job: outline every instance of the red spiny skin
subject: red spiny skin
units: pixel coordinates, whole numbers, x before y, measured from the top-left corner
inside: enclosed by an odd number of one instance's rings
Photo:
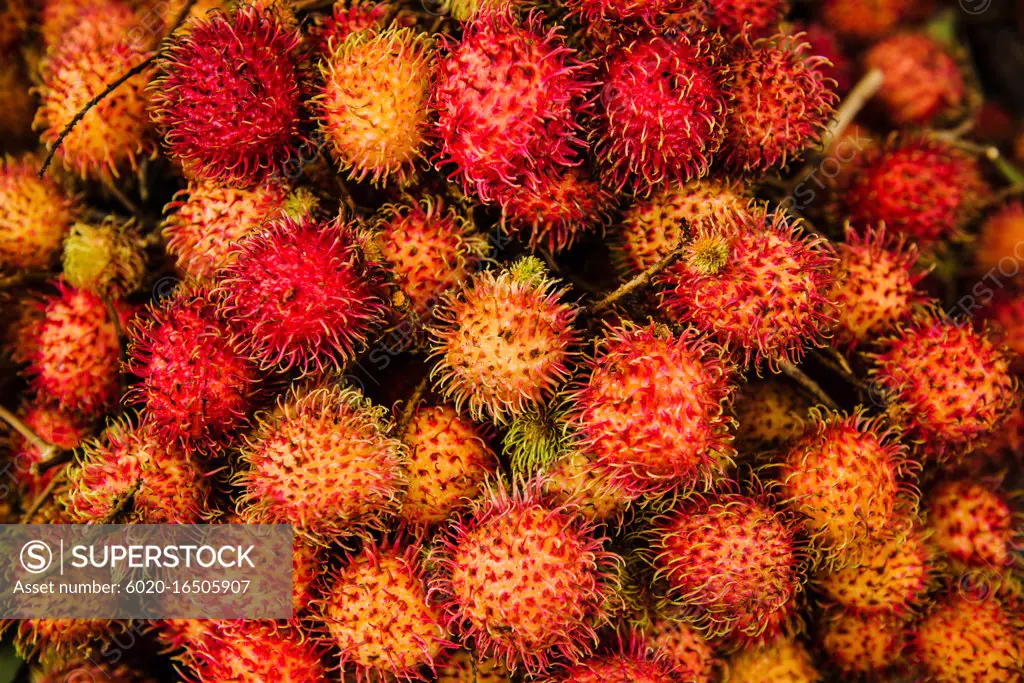
[[[924,248],[940,240],[957,237],[963,224],[973,216],[988,189],[976,160],[940,141],[911,136],[893,137],[886,144],[869,147],[849,172],[840,174],[839,184],[833,197],[832,214],[837,219],[848,218],[855,228],[862,229],[884,223],[894,234],[906,234],[908,238]]]
[[[543,683],[675,683],[684,672],[676,669],[664,654],[651,648],[635,636],[629,643],[621,644],[619,652],[593,657],[568,667],[556,675],[542,679]]]
[[[1018,292],[997,294],[982,313],[984,319],[991,327],[991,335],[993,339],[1006,346],[1016,355],[1013,359],[1014,371],[1024,370],[1024,294]]]
[[[327,668],[323,665],[321,648],[314,639],[305,634],[298,628],[278,628],[276,624],[249,620],[225,624],[213,637],[203,641],[188,658],[193,663],[183,675],[191,683],[219,683],[230,681],[237,683],[265,683],[270,680],[285,683],[306,683],[329,680]]]
[[[510,10],[485,10],[466,25],[460,41],[447,40],[435,72],[431,104],[437,115],[433,131],[441,150],[434,158],[439,165],[448,165],[464,190],[487,202],[495,200],[501,191],[519,187],[534,191],[540,187],[540,173],[551,168],[577,164],[577,153],[586,145],[580,135],[579,116],[590,108],[585,96],[591,87],[591,69],[578,60],[574,51],[566,47],[557,29],[545,30],[536,14],[518,20]]]
[[[58,294],[44,298],[39,304],[43,312],[43,318],[34,330],[35,352],[26,369],[31,388],[57,405],[61,410],[77,412],[84,417],[97,417],[115,402],[120,392],[119,356],[120,347],[116,328],[107,307],[99,297],[87,291],[71,288],[60,281]],[[130,308],[118,304],[122,327],[128,322]]]
[[[134,327],[130,332],[128,368],[141,379],[130,391],[126,398],[140,408],[163,440],[179,443],[188,450],[218,450],[223,444],[222,440],[244,426],[257,398],[259,374],[256,366],[235,348],[236,341],[227,323],[218,314],[206,290],[198,289],[194,291],[180,291],[163,304],[152,307],[150,319]]]
[[[565,4],[571,9],[573,14],[580,16],[585,22],[596,27],[610,29],[614,26],[618,27],[624,22],[637,20],[646,26],[655,26],[656,21],[663,18],[668,12],[678,9],[679,1],[674,0],[587,0],[571,0]],[[701,7],[692,11],[702,17],[706,10],[702,2],[694,2]]]
[[[177,36],[157,63],[158,75],[151,84],[152,119],[162,133],[168,153],[182,163],[187,172],[201,180],[211,180],[232,186],[247,187],[282,169],[302,141],[302,94],[299,83],[298,32],[282,27],[271,13],[247,6],[230,17],[219,12],[195,21],[187,34]]]
[[[686,623],[663,617],[656,617],[646,626],[645,633],[649,643],[664,654],[674,667],[676,674],[688,683],[712,683],[720,663],[712,646],[694,627]]]
[[[620,192],[624,187],[646,196],[656,186],[671,180],[682,182],[705,175],[723,139],[726,104],[714,51],[707,39],[682,34],[674,41],[659,37],[633,42],[617,51],[608,62],[600,96],[602,110],[592,138],[595,142],[595,153],[604,163],[608,183]]]
[[[933,0],[823,0],[821,15],[826,24],[840,35],[844,39],[856,41],[874,41],[883,37],[894,29],[902,22],[909,19],[927,17],[931,12],[934,4]]]
[[[704,498],[694,496],[660,519],[650,537],[650,546],[658,578],[666,584],[664,601],[680,606],[689,619],[710,636],[730,636],[746,642],[767,641],[787,630],[801,590],[803,558],[790,519],[772,508],[770,501],[733,493],[724,493]]]
[[[911,323],[902,326],[882,342],[881,351],[871,355],[874,365],[870,371],[874,385],[888,401],[888,411],[892,419],[906,430],[909,436],[921,442],[924,452],[940,457],[958,457],[984,444],[1010,418],[1019,402],[1016,395],[1019,383],[1011,373],[1009,354],[990,340],[985,334],[953,320],[939,311],[932,309],[917,314]]]
[[[730,381],[733,371],[721,348],[689,328],[675,336],[652,325],[645,328],[610,328],[588,364],[588,377],[570,393],[568,423],[575,433],[574,448],[594,458],[594,465],[610,478],[612,484],[634,495],[709,489],[735,454],[728,431],[731,420],[723,413],[734,389]]]
[[[393,10],[387,2],[374,3],[363,0],[353,0],[349,2],[335,2],[331,14],[315,18],[315,23],[310,27],[307,39],[313,52],[318,55],[324,56],[329,54],[333,48],[341,44],[351,34],[364,31],[384,28],[386,18]]]
[[[1000,571],[1014,564],[1013,550],[1020,545],[1020,533],[1015,528],[1015,519],[1008,500],[993,487],[967,480],[941,482],[929,495],[927,500],[928,526],[933,532],[930,539],[948,556],[963,566]]]
[[[309,538],[323,544],[344,537],[365,536],[368,530],[383,528],[386,519],[398,510],[401,494],[407,483],[405,449],[401,442],[389,435],[392,426],[384,417],[385,410],[374,405],[357,391],[334,385],[294,389],[279,400],[276,410],[259,416],[258,424],[241,449],[240,458],[244,468],[235,475],[234,482],[242,491],[237,505],[241,516],[252,523],[293,524]]]
[[[355,671],[358,681],[374,681],[392,679],[406,681],[432,681],[435,667],[456,644],[448,639],[444,616],[440,607],[428,598],[424,572],[421,566],[422,546],[417,542],[409,543],[401,539],[395,542],[365,545],[359,553],[351,555],[345,565],[331,575],[317,608],[326,636],[339,651],[342,668]]]
[[[606,618],[602,605],[616,557],[603,549],[604,540],[593,536],[593,527],[575,514],[572,508],[551,508],[540,502],[539,493],[531,488],[510,493],[499,488],[474,501],[470,512],[453,521],[444,533],[435,557],[437,569],[431,581],[431,594],[442,602],[453,635],[472,640],[484,656],[494,656],[512,669],[521,668],[533,673],[545,668],[556,658],[575,664],[591,654],[598,638],[594,628]]]
[[[65,412],[37,399],[23,405],[17,416],[45,442],[64,450],[76,449],[90,433],[90,421],[75,412]],[[11,467],[9,471],[10,480],[21,492],[23,498],[30,501],[35,499],[46,487],[61,468],[54,467],[40,473],[35,468],[43,459],[44,453],[12,428],[2,444]]]
[[[836,245],[839,258],[838,273],[831,297],[837,303],[837,324],[834,331],[834,339],[839,344],[852,347],[871,341],[880,334],[888,332],[897,324],[909,318],[915,305],[924,301],[926,297],[915,288],[929,271],[914,269],[918,259],[918,251],[915,245],[907,243],[905,235],[887,237],[885,227],[875,230],[868,229],[863,234],[847,229],[845,242]]]
[[[808,54],[826,59],[828,63],[822,62],[820,68],[823,74],[835,82],[835,92],[842,96],[852,88],[857,71],[856,64],[846,53],[843,45],[834,31],[823,24],[813,23],[805,25],[799,23],[794,26],[794,33],[802,33],[809,47]]]
[[[710,0],[706,21],[708,26],[719,31],[724,35],[729,37],[745,33],[754,38],[762,38],[772,34],[777,30],[782,19],[789,9],[789,0]]]
[[[323,224],[307,216],[299,220],[283,217],[238,245],[235,260],[225,270],[216,292],[221,312],[238,333],[241,345],[264,369],[296,369],[305,374],[331,367],[341,367],[366,347],[372,334],[384,324],[389,305],[384,274],[376,265],[367,261],[353,227],[337,220]]]
[[[206,514],[209,482],[179,446],[162,442],[156,432],[146,423],[134,426],[125,421],[113,421],[106,429],[102,437],[86,444],[76,464],[69,469],[69,490],[64,501],[66,511],[75,524],[106,523],[125,497],[131,495],[132,503],[121,521],[125,523],[164,524],[193,524]]]
[[[834,304],[828,297],[834,282],[835,260],[831,244],[821,238],[804,234],[801,226],[791,223],[783,213],[768,215],[762,210],[736,213],[734,219],[727,224],[714,226],[698,225],[680,260],[662,274],[661,307],[674,319],[691,324],[717,339],[746,365],[777,367],[780,362],[800,360],[807,346],[820,344],[834,321]]]
[[[67,661],[62,661],[56,658],[43,660],[40,668],[33,668],[31,676],[32,683],[66,683],[96,681],[112,681],[116,683],[154,683],[154,679],[135,670],[124,664],[110,664],[92,660],[87,655],[80,658],[75,657]]]
[[[543,247],[553,254],[568,249],[585,234],[605,225],[615,204],[615,196],[584,171],[577,168],[566,168],[542,174],[536,190],[515,189],[503,194],[499,199],[502,209],[502,229],[509,234],[519,234],[532,251]]]
[[[804,150],[818,143],[832,115],[838,98],[824,71],[825,58],[809,56],[803,37],[780,34],[771,38],[744,43],[729,67],[732,100],[729,104],[725,121],[726,134],[723,146],[724,163],[735,172],[762,173],[773,168],[786,167],[790,160],[801,155]]]
[[[884,84],[876,96],[892,122],[898,126],[925,126],[956,115],[967,97],[967,88],[959,64],[943,43],[923,32],[908,32],[896,34],[874,45],[864,56],[865,69],[880,69],[884,76]]]

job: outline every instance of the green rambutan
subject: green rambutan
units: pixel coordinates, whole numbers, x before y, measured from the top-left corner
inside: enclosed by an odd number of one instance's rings
[[[414,410],[402,433],[402,439],[408,448],[408,486],[400,512],[401,518],[414,524],[427,526],[441,522],[457,507],[476,497],[488,476],[496,472],[498,464],[495,456],[485,439],[486,433],[449,406],[418,405]]]
[[[513,671],[521,667],[530,673],[545,668],[554,657],[570,663],[582,661],[598,644],[595,629],[605,618],[602,605],[617,557],[603,549],[604,539],[594,537],[592,526],[574,514],[572,508],[551,507],[542,502],[534,484],[507,491],[499,485],[472,503],[472,510],[449,524],[432,559],[437,569],[431,579],[431,595],[440,600],[448,618],[448,626],[454,635],[472,641],[484,657],[494,657]]]
[[[725,409],[732,395],[731,367],[723,358],[722,349],[690,328],[677,335],[653,324],[643,328],[628,326],[609,328],[597,345],[593,359],[586,361],[584,378],[566,397],[568,413],[566,422],[572,436],[572,449],[592,457],[592,465],[608,477],[613,485],[624,488],[627,494],[658,494],[673,491],[708,490],[729,464],[734,453]]]
[[[31,153],[18,157],[5,156],[0,164],[0,270],[7,272],[23,270],[45,270],[55,263],[60,252],[64,237],[79,213],[78,200],[68,196],[50,176],[40,178],[35,174],[41,160]]]
[[[325,542],[379,528],[387,517],[398,512],[401,494],[407,483],[405,446],[389,434],[392,427],[386,417],[386,409],[374,405],[356,390],[336,385],[326,385],[293,390],[279,400],[275,410],[259,416],[256,428],[246,439],[239,455],[244,468],[235,475],[234,482],[242,491],[238,505],[240,515],[253,522],[291,524],[313,539]]]
[[[330,51],[320,66],[324,84],[318,100],[320,111],[320,129],[332,146],[336,158],[352,178],[359,180],[369,178],[375,183],[393,181],[403,185],[412,178],[416,161],[425,147],[424,137],[428,122],[431,70],[430,41],[426,35],[407,28],[354,32]]]
[[[483,271],[473,276],[462,291],[446,293],[442,309],[436,313],[436,321],[429,329],[436,364],[431,373],[436,387],[460,409],[465,405],[473,419],[488,417],[499,423],[542,406],[569,375],[580,333],[572,327],[579,310],[575,305],[561,301],[567,291],[550,278],[544,265],[537,258],[527,257],[500,271]]]
[[[456,647],[448,638],[443,610],[429,599],[420,559],[422,550],[419,544],[399,541],[385,544],[367,544],[330,578],[322,600],[318,602],[317,611],[330,642],[338,649],[343,668],[353,670],[359,680],[430,680],[438,662],[447,650]]]
[[[221,187],[212,183],[190,183],[188,188],[178,193],[164,209],[166,216],[161,230],[167,241],[167,252],[174,257],[179,268],[191,278],[201,282],[209,280],[220,270],[231,263],[239,254],[234,245],[261,228],[284,208],[288,196],[287,189],[281,184],[269,181],[247,190]]]
[[[112,216],[105,219],[98,225],[76,222],[65,240],[63,259],[63,278],[73,287],[89,291],[105,299],[120,299],[134,293],[141,287],[145,273],[145,258],[137,228],[133,220],[123,224]]]

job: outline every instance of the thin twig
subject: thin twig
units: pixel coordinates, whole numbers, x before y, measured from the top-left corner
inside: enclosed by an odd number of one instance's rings
[[[834,349],[830,347],[825,347],[822,349],[815,349],[811,350],[811,355],[820,363],[831,370],[853,386],[859,389],[867,389],[868,385],[857,377],[852,370],[844,356]]]
[[[119,315],[112,301],[109,296],[104,295],[101,298],[106,307],[107,313],[110,318],[115,331],[119,352],[119,374],[122,391],[124,391],[125,376],[121,369],[127,365],[127,358],[126,339]]]
[[[116,519],[134,499],[134,497],[141,487],[142,479],[138,478],[133,484],[118,501],[116,505],[99,524],[109,524],[114,523]]]
[[[809,377],[801,370],[792,363],[788,361],[781,361],[779,365],[782,372],[795,382],[809,394],[818,401],[827,407],[834,410],[838,410],[838,406],[822,388],[819,384]]]
[[[61,450],[55,452],[52,456],[35,464],[34,468],[37,474],[43,474],[51,469],[70,462],[73,458],[74,454],[74,450]]]
[[[71,120],[65,127],[49,150],[38,173],[39,178],[43,177],[55,154],[70,133],[95,106],[129,79],[141,73],[158,57],[163,55],[169,44],[168,39],[179,27],[189,13],[196,0],[187,0],[175,21],[171,30],[163,40],[161,47],[107,86],[87,103]]]
[[[8,424],[41,452],[44,459],[56,450],[56,446],[48,442],[40,436],[19,418],[3,406],[0,406],[0,418]]]
[[[601,292],[599,288],[592,284],[576,276],[574,273],[565,271],[558,265],[553,254],[546,248],[542,247],[538,247],[537,251],[539,252],[547,264],[549,269],[560,278],[570,282],[582,291],[598,296]]]
[[[874,68],[865,74],[849,93],[836,113],[833,123],[829,126],[822,138],[821,145],[822,150],[828,150],[843,134],[866,104],[876,95],[884,83],[884,74],[879,68]]]
[[[596,312],[608,307],[632,292],[647,285],[654,277],[677,260],[681,255],[685,245],[682,241],[671,252],[656,263],[625,283],[590,307],[591,312]]]
[[[143,217],[137,205],[113,183],[112,179],[104,177],[101,182],[103,186],[124,208],[129,213],[137,220],[140,224],[144,222]]]
[[[32,518],[54,491],[59,483],[65,478],[67,470],[65,469],[55,473],[53,477],[41,493],[35,498],[30,506],[22,517],[20,524],[29,524]]]

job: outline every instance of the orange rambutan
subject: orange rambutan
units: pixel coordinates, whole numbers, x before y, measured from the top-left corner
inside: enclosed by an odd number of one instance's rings
[[[31,153],[15,158],[6,155],[0,162],[0,270],[7,272],[26,270],[45,270],[54,264],[60,253],[64,237],[79,214],[78,200],[68,196],[50,176],[39,178],[36,173],[42,161]]]

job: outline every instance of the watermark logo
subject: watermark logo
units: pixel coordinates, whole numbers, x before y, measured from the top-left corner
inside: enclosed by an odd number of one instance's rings
[[[24,544],[21,550],[20,557],[20,561],[23,568],[30,573],[35,574],[40,574],[48,570],[52,564],[53,560],[53,553],[48,544],[41,541],[31,541]]]
[[[991,6],[994,0],[960,0],[959,2],[960,6],[967,14],[978,15],[985,13]]]

